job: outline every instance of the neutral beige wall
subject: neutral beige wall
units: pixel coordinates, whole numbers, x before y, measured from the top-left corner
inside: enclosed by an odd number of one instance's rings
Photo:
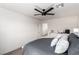
[[[72,33],[73,28],[76,27],[77,27],[77,25],[78,17],[76,16],[71,16],[69,17],[57,18],[56,19],[44,20],[43,23],[48,23],[48,29],[50,30],[54,30],[54,32],[61,32],[66,29],[70,29]]]
[[[25,44],[40,37],[40,33],[39,35],[40,32],[39,27],[40,23],[41,22],[32,18],[30,18],[15,12],[1,8],[0,9],[0,54],[3,54],[11,51],[18,48],[19,47],[20,47]]]

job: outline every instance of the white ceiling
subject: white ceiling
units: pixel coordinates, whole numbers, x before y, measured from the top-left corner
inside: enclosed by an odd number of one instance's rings
[[[51,5],[53,4],[51,3],[25,3],[27,4],[23,3],[0,3],[0,7],[8,9],[13,11],[18,12],[27,16],[31,17],[42,20],[48,20],[49,19],[62,17],[73,16],[79,15],[79,3],[66,3],[65,2],[64,7],[58,8],[56,8],[52,11],[51,12],[56,14],[52,16],[51,15],[45,16],[43,16],[39,15],[41,16],[34,16],[35,13],[39,13],[34,10],[34,9],[36,5],[42,8],[46,8]]]

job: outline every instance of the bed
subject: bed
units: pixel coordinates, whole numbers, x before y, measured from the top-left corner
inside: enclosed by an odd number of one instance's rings
[[[53,47],[50,47],[50,44],[53,39],[54,38],[42,38],[31,42],[25,45],[23,49],[23,55],[79,55],[79,38],[74,34],[72,33],[70,34],[68,39],[70,44],[68,49],[65,53],[61,54],[58,54],[54,53],[55,47],[51,48]]]
[[[42,38],[37,40],[36,40],[25,45],[23,51],[23,55],[58,55],[55,53],[54,52],[55,47],[51,48],[53,47],[50,47],[50,44],[53,38]],[[66,52],[60,55],[66,54],[64,55],[68,54]]]

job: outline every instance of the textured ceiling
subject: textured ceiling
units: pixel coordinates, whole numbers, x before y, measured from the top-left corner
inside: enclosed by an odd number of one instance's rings
[[[0,7],[2,8],[6,8],[6,9],[20,13],[25,15],[31,17],[41,20],[46,20],[56,18],[62,17],[73,16],[79,15],[79,3],[66,3],[65,2],[64,7],[58,8],[53,8],[55,9],[50,12],[55,13],[55,15],[51,16],[53,15],[43,16],[39,15],[41,16],[34,16],[35,13],[39,13],[34,10],[35,6],[38,6],[42,8],[46,8],[50,6],[51,5],[53,4],[51,3],[32,3],[34,4],[30,3],[0,3]]]

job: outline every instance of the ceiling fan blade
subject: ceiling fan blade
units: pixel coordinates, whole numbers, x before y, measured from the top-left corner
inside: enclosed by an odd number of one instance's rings
[[[34,14],[34,16],[41,15],[43,14]]]
[[[52,5],[48,6],[48,8],[46,8],[46,11],[50,9],[50,8],[54,6],[54,4],[50,4]]]
[[[37,11],[41,13],[43,12],[35,8],[36,9],[33,9]]]
[[[52,6],[51,8],[44,12],[46,13],[54,9]]]
[[[34,6],[37,8],[41,11],[43,11],[41,10],[43,9],[38,6]]]
[[[53,13],[48,13],[45,15],[56,15]]]

